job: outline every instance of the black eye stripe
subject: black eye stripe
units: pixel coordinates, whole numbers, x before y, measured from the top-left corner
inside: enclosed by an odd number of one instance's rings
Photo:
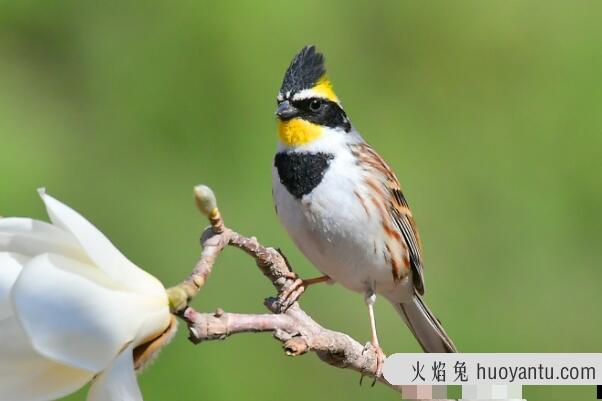
[[[306,99],[294,100],[291,102],[294,107],[298,109],[298,117],[319,125],[327,126],[333,128],[341,128],[348,132],[350,131],[351,125],[344,111],[338,103],[327,99],[314,97]],[[313,111],[310,106],[313,100],[320,100],[322,104],[318,110]]]
[[[321,102],[326,103],[330,101],[324,99],[312,97],[313,98],[309,98],[298,100],[296,100],[292,101],[292,105],[296,107],[298,109],[306,111],[310,111],[311,110],[310,106],[312,102],[316,100],[320,100]]]

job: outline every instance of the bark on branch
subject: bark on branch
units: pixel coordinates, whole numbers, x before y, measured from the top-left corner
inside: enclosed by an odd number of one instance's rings
[[[243,236],[225,226],[217,207],[214,195],[208,187],[196,187],[195,191],[196,201],[199,208],[209,219],[211,225],[201,235],[202,253],[191,274],[180,284],[168,290],[172,311],[185,321],[189,329],[189,339],[195,344],[211,340],[222,340],[233,334],[249,332],[272,332],[274,337],[281,342],[287,355],[296,356],[310,351],[316,353],[321,360],[335,367],[351,369],[381,382],[401,393],[401,386],[392,386],[381,375],[377,376],[377,355],[375,349],[370,345],[365,346],[346,334],[325,328],[315,321],[295,302],[287,308],[280,301],[278,297],[268,298],[264,303],[271,314],[247,314],[227,313],[219,309],[213,313],[200,313],[187,305],[206,283],[218,257],[227,246],[238,248],[252,257],[260,270],[273,284],[279,295],[293,284],[297,278],[284,256],[279,250],[261,245],[256,238]]]

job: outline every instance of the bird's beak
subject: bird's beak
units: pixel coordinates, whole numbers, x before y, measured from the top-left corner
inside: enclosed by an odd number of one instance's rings
[[[288,120],[296,116],[298,112],[298,110],[293,106],[292,106],[288,100],[286,100],[280,103],[279,103],[278,107],[275,113],[281,120]]]

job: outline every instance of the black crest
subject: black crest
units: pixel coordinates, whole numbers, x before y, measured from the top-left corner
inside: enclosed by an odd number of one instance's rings
[[[317,82],[326,72],[324,64],[325,60],[323,54],[317,52],[315,46],[306,46],[295,56],[287,70],[280,90],[280,94],[285,94],[290,91],[292,93],[307,89],[312,88]]]

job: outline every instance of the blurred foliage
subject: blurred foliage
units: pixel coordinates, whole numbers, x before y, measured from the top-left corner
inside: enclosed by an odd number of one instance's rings
[[[271,161],[276,142],[273,110],[282,75],[295,51],[312,42],[326,53],[331,78],[356,126],[394,167],[416,215],[425,245],[427,299],[461,350],[476,352],[598,352],[602,321],[599,313],[602,249],[600,245],[602,142],[602,3],[595,1],[350,1],[216,2],[190,1],[19,1],[0,1],[0,214],[46,217],[34,189],[41,186],[91,219],[134,261],[171,286],[188,274],[198,254],[198,234],[206,224],[193,206],[191,191],[194,184],[206,183],[215,190],[227,223],[241,232],[256,235],[262,242],[283,248],[302,277],[317,273],[294,247],[275,217],[271,199]],[[358,386],[359,375],[328,367],[311,354],[291,361],[268,334],[244,335],[192,347],[184,330],[140,378],[145,400],[277,400],[287,394],[292,399],[398,399],[383,386]],[[196,304],[201,310],[262,311],[261,299],[274,291],[246,256],[228,249]],[[304,295],[303,306],[326,326],[346,332],[363,341],[369,338],[368,318],[362,298],[337,286],[317,286]],[[418,351],[418,346],[389,304],[377,302],[377,320],[386,352]],[[529,387],[525,391],[528,400],[589,400],[595,398],[592,387]],[[85,399],[82,391],[69,400]]]

